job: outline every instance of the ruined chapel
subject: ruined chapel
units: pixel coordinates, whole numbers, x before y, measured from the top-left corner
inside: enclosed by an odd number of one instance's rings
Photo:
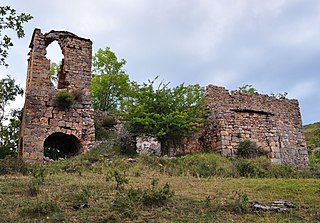
[[[91,67],[92,63],[92,44],[91,40],[79,37],[69,32],[63,31],[51,31],[43,35],[40,29],[35,29],[31,40],[28,64],[25,100],[18,147],[18,154],[29,162],[43,162],[45,146],[69,151],[63,151],[68,155],[75,155],[88,150],[91,145],[95,140],[95,134],[93,116],[94,116],[90,98]],[[58,81],[56,88],[50,80],[50,60],[46,58],[46,49],[53,41],[57,41],[64,57],[58,75]],[[53,104],[53,99],[59,91],[77,92],[77,97],[73,106],[67,109],[61,109]]]
[[[53,147],[62,150],[69,155],[75,155],[87,151],[95,141],[94,112],[90,100],[90,92],[92,53],[92,42],[88,39],[82,38],[65,31],[51,31],[43,35],[40,29],[35,29],[31,40],[26,85],[26,96],[20,133],[18,152],[19,156],[30,162],[42,162],[44,157],[44,148]],[[275,163],[282,163],[300,166],[307,166],[309,162],[306,144],[304,136],[299,105],[297,100],[283,98],[279,99],[267,95],[242,93],[238,91],[230,92],[222,87],[208,85],[205,95],[207,106],[211,113],[203,129],[186,140],[181,147],[175,149],[174,153],[186,153],[205,150],[217,152],[223,155],[234,156],[241,141],[250,140],[267,151],[269,159]],[[58,75],[58,83],[56,88],[50,80],[50,60],[46,58],[46,49],[53,41],[57,41],[64,57]],[[60,91],[77,92],[78,97],[74,105],[66,109],[61,109],[54,104],[54,98]]]

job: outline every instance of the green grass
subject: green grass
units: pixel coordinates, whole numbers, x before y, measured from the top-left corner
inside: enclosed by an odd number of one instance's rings
[[[308,148],[311,149],[318,147],[320,147],[320,122],[317,122],[312,124],[306,125],[304,127],[304,132]]]
[[[303,175],[304,171],[289,169],[293,172],[287,175],[281,172],[288,172],[288,167],[276,167],[281,169],[273,170],[274,166],[270,165],[265,169],[259,171],[268,171],[272,174],[241,177],[234,162],[243,162],[238,160],[225,158],[212,154],[199,154],[189,155],[173,160],[148,156],[136,157],[136,162],[127,162],[125,156],[119,156],[115,150],[103,146],[86,154],[67,160],[55,162],[45,166],[45,173],[41,167],[34,167],[28,176],[8,174],[0,177],[0,222],[320,222],[320,180],[311,175]],[[252,201],[267,203],[281,199],[288,200],[294,203],[297,207],[286,213],[257,212],[248,208],[245,197]],[[30,196],[30,182],[35,179],[39,180],[37,196]],[[266,165],[265,160],[260,158],[250,161],[255,168],[261,168]],[[73,208],[82,203],[90,204],[89,208],[77,209]],[[278,173],[277,178],[271,177],[274,172]]]

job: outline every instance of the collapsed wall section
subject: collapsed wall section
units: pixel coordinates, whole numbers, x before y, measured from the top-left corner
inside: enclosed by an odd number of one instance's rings
[[[92,42],[88,39],[81,38],[69,32],[61,31],[52,31],[43,35],[40,29],[35,29],[32,37],[28,62],[27,81],[26,85],[25,102],[22,122],[20,130],[20,136],[18,148],[19,156],[30,162],[42,162],[43,158],[45,140],[51,135],[60,136],[56,140],[58,145],[62,145],[65,139],[75,138],[76,139],[65,144],[70,146],[70,142],[76,141],[79,142],[75,148],[78,148],[77,154],[86,151],[95,140],[93,110],[90,100],[91,67],[92,59]],[[61,49],[64,56],[58,75],[58,84],[56,89],[50,79],[50,60],[46,58],[46,47],[54,41],[57,41]],[[72,93],[76,92],[76,100],[74,105],[66,109],[60,109],[54,105],[53,99],[59,91],[67,91]]]
[[[242,93],[238,91],[234,91],[230,93],[225,88],[209,85],[206,91],[206,96],[208,107],[212,112],[206,128],[203,132],[202,139],[203,144],[202,147],[212,151],[217,151],[224,155],[231,156],[235,154],[239,143],[245,140],[249,140],[254,142],[263,148],[268,152],[270,160],[276,163],[283,163],[304,166],[309,164],[306,144],[304,136],[299,106],[298,101],[293,99],[279,99],[267,95]]]

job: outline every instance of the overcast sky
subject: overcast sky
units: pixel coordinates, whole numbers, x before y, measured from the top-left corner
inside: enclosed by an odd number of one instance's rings
[[[295,98],[299,100],[304,124],[320,121],[320,95],[319,91],[320,77],[320,0],[159,0],[79,0],[75,1],[65,0],[45,1],[41,0],[23,1],[3,0],[2,5],[8,4],[16,8],[18,12],[28,12],[35,18],[25,25],[26,35],[24,39],[14,40],[15,46],[9,50],[9,69],[0,68],[1,78],[6,74],[11,74],[24,88],[27,68],[27,59],[28,47],[34,28],[40,28],[44,34],[52,30],[65,30],[93,41],[93,52],[101,48],[109,47],[119,58],[127,61],[125,68],[131,79],[141,83],[160,75],[160,79],[171,83],[172,87],[180,83],[193,84],[198,83],[203,86],[212,84],[225,87],[231,91],[246,84],[251,84],[262,94],[289,92],[288,98]],[[48,57],[57,62],[60,54],[57,46],[48,48]]]

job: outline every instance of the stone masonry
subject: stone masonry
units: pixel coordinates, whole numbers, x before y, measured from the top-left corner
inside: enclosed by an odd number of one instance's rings
[[[252,141],[266,150],[271,161],[275,163],[280,163],[291,164],[299,166],[307,166],[309,162],[306,144],[304,136],[299,106],[298,101],[293,99],[280,99],[270,96],[256,93],[252,94],[236,91],[230,92],[222,87],[208,85],[206,93],[207,106],[212,112],[204,129],[189,138],[179,150],[183,152],[188,152],[205,150],[218,152],[226,156],[231,156],[236,155],[236,150],[240,142],[247,140]]]
[[[40,29],[35,28],[29,48],[31,49],[29,54],[26,87],[26,96],[18,146],[19,156],[30,162],[42,162],[44,154],[44,147],[52,147],[60,149],[67,149],[71,156],[77,154],[87,151],[95,139],[93,109],[90,100],[91,67],[92,59],[92,44],[91,40],[79,37],[69,32],[63,31],[51,31],[43,35]],[[46,58],[46,47],[54,41],[57,41],[62,51],[64,58],[58,74],[58,84],[56,88],[50,80],[49,72],[50,70],[50,60]],[[66,90],[70,92],[77,92],[77,96],[75,104],[71,107],[63,110],[55,107],[52,100],[57,93],[62,90]]]

